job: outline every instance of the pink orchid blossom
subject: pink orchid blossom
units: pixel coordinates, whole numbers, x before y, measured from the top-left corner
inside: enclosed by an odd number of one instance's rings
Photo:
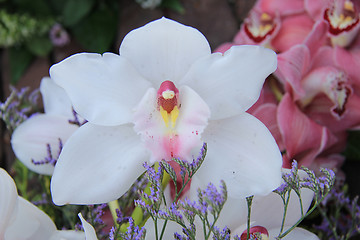
[[[4,169],[0,168],[0,239],[17,239],[40,240],[84,240],[85,236],[84,232],[71,230],[57,230],[55,225],[49,216],[48,216],[34,205],[23,198],[18,196],[16,186],[14,181]],[[82,219],[83,224],[86,222]],[[84,229],[88,232],[87,228]]]
[[[54,168],[54,163],[50,162],[46,163],[42,163],[48,156],[50,151],[54,159],[59,155],[61,145],[64,144],[73,132],[78,129],[78,126],[74,124],[70,124],[69,121],[74,118],[71,103],[64,90],[58,86],[48,77],[44,77],[41,82],[40,89],[43,99],[45,113],[40,113],[32,116],[18,126],[12,134],[11,143],[14,152],[17,158],[26,166],[31,170],[41,174],[52,175]]]
[[[355,0],[305,0],[305,7],[310,15],[314,20],[318,20],[322,19],[328,22],[329,26],[328,36],[330,37],[331,42],[333,46],[337,46],[346,47],[350,45],[358,35],[360,27],[360,6],[359,1]]]
[[[51,183],[53,201],[57,204],[84,204],[108,202],[118,198],[125,192],[143,171],[142,162],[149,161],[153,163],[162,159],[169,161],[174,157],[190,161],[199,154],[203,141],[209,145],[206,160],[197,173],[198,177],[205,182],[225,180],[229,195],[235,198],[241,198],[254,194],[265,195],[279,185],[281,178],[281,155],[275,141],[266,127],[258,120],[245,112],[258,98],[265,78],[276,68],[276,56],[272,50],[255,46],[234,46],[224,54],[217,53],[211,54],[210,47],[204,36],[197,30],[163,17],[131,32],[124,38],[120,48],[120,55],[106,53],[102,55],[86,53],[76,54],[53,66],[50,70],[50,75],[55,82],[65,89],[78,113],[89,121],[78,129],[65,144],[55,168]]]

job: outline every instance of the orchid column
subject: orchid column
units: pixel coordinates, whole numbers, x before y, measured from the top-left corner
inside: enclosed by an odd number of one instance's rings
[[[51,187],[53,200],[56,204],[90,204],[107,202],[121,197],[144,170],[142,164],[145,160],[153,163],[162,159],[169,161],[174,157],[190,161],[198,156],[203,142],[208,142],[208,154],[202,167],[197,174],[197,178],[205,184],[223,179],[227,185],[229,197],[240,198],[255,194],[265,195],[280,185],[282,158],[275,141],[266,127],[258,120],[245,112],[258,98],[265,78],[276,69],[276,54],[271,50],[256,46],[235,46],[224,54],[218,53],[212,54],[208,43],[204,36],[197,30],[163,17],[131,32],[124,39],[120,48],[120,55],[110,53],[100,54],[83,53],[74,55],[53,66],[50,70],[51,78],[67,92],[77,113],[89,121],[75,132],[65,144],[58,160],[52,179]]]

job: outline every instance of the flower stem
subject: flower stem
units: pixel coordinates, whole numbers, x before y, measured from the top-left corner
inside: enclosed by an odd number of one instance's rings
[[[112,216],[114,221],[114,226],[118,227],[117,218],[116,209],[120,209],[119,204],[117,200],[116,200],[109,202],[108,205]]]
[[[251,220],[250,222],[251,216],[251,209],[252,201],[254,196],[248,196],[250,197],[246,197],[247,204],[248,208],[247,226],[247,238],[245,239],[250,239],[250,228]]]

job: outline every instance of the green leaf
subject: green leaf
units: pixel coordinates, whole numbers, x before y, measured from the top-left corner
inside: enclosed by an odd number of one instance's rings
[[[82,21],[73,28],[73,34],[80,44],[86,49],[90,51],[95,52],[102,53],[110,50],[111,45],[114,41],[116,35],[117,27],[117,16],[115,12],[107,8],[98,10],[90,16]]]
[[[10,48],[9,50],[9,54],[10,70],[11,78],[10,83],[14,85],[15,85],[28,67],[32,61],[33,57],[33,55],[28,51],[24,48]]]
[[[51,10],[48,3],[48,0],[14,0],[14,2],[21,10],[21,12],[25,12],[30,13],[34,15],[43,17],[46,16],[50,16],[51,14]]]
[[[95,0],[67,0],[65,3],[63,10],[62,19],[63,17],[63,24],[68,27],[73,26],[79,22],[90,12],[93,7],[95,3]]]
[[[42,37],[37,36],[32,38],[25,43],[27,49],[34,55],[43,57],[49,54],[50,52],[53,48],[53,46],[50,40],[47,36],[40,36]]]
[[[163,0],[161,4],[162,9],[163,8],[167,8],[172,10],[181,14],[183,14],[185,13],[185,9],[182,5],[179,0]]]

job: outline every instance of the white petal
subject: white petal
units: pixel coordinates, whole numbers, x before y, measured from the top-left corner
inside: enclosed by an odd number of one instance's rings
[[[138,103],[150,84],[139,75],[131,64],[121,56],[110,53],[101,54],[82,53],[74,55],[51,67],[50,72],[51,77],[59,86],[63,87],[70,98],[76,111],[84,118],[93,123],[101,125],[117,125],[130,122],[133,107]]]
[[[221,179],[224,180],[227,186],[229,196],[236,198],[243,198],[250,195],[266,195],[281,184],[281,172],[282,158],[276,142],[264,124],[249,114],[245,113],[234,117],[210,122],[203,135],[203,139],[208,145],[207,155],[203,164],[196,175],[201,180],[205,187],[209,182],[219,183]]]
[[[167,128],[162,118],[157,106],[157,99],[156,90],[152,88],[148,90],[135,110],[134,117],[135,130],[141,137],[146,146],[152,153],[151,163],[162,159],[169,160],[173,157],[184,159],[191,161],[193,157],[197,157],[198,154],[202,145],[201,136],[202,133],[207,124],[207,121],[210,115],[209,109],[205,102],[191,89],[186,86],[180,87],[179,95],[179,99],[181,106],[179,109],[179,115],[176,121],[175,127],[171,129]],[[172,125],[171,121],[168,125]]]
[[[67,118],[62,116],[43,114],[38,114],[28,119],[17,127],[12,135],[11,144],[16,157],[26,166],[33,171],[42,174],[51,175],[53,171],[54,167],[52,164],[45,164],[35,165],[32,161],[32,159],[37,162],[42,161],[48,156],[47,148],[47,144],[50,144],[52,157],[56,159],[59,154],[60,148],[59,138],[64,144],[70,136],[78,129],[78,126],[69,123]]]
[[[296,228],[293,230],[287,235],[283,238],[281,239],[288,240],[319,240],[319,239],[315,234],[308,231],[302,228]],[[275,240],[275,237],[277,237],[279,232],[280,232],[280,228],[276,228],[278,229],[273,229],[269,230],[270,239],[274,239]],[[288,229],[290,227],[285,227],[285,229]]]
[[[136,135],[131,125],[123,125],[116,127],[107,127],[95,125],[88,123],[79,128],[64,146],[55,168],[51,183],[51,190],[54,203],[60,205],[69,203],[74,204],[92,204],[109,202],[118,198],[126,192],[131,185],[144,170],[142,163],[148,160],[149,155],[145,148],[140,141],[140,137]]]
[[[57,85],[52,79],[48,77],[44,77],[41,81],[40,88],[43,100],[44,108],[45,113],[48,114],[58,115],[67,117],[69,119],[73,119],[72,106],[71,102],[64,89]]]
[[[55,231],[49,240],[85,240],[85,233],[81,231],[71,230],[58,230],[56,231]]]
[[[209,45],[205,37],[196,29],[186,26],[165,18],[161,18],[131,32],[126,35],[120,47],[120,55],[125,57],[131,61],[131,62],[142,75],[145,78],[152,82],[157,89],[163,81],[168,80],[172,81],[176,84],[186,73],[192,64],[198,59],[211,53]]]
[[[13,216],[16,205],[18,195],[17,192],[16,186],[14,181],[10,176],[4,169],[0,168],[0,224],[0,239],[3,239],[4,234],[7,227],[11,222],[13,220]]]
[[[245,111],[256,102],[260,94],[265,78],[276,69],[277,63],[276,54],[271,50],[258,46],[234,46],[223,55],[220,53],[215,53],[209,56],[203,58],[195,63],[180,84],[186,84],[196,91],[208,105],[211,111],[211,119],[219,119],[233,116]]]
[[[284,204],[281,198],[278,194],[274,193],[270,193],[269,195],[262,197],[255,196],[253,200],[251,220],[255,221],[255,225],[259,225],[267,228],[268,229],[276,228],[280,226],[283,218],[284,209],[283,208]],[[290,196],[289,206],[288,204],[286,219],[285,225],[290,226],[294,225],[301,217],[301,211],[299,199],[293,190]],[[301,189],[301,194],[303,209],[304,213],[306,213],[311,204],[314,194],[310,189],[305,188]],[[299,170],[300,177],[304,178],[308,176],[303,170]]]
[[[78,215],[82,223],[83,228],[84,228],[86,239],[87,240],[96,240],[98,239],[96,235],[95,229],[84,219],[81,213],[78,214]]]
[[[18,197],[16,217],[13,223],[9,225],[5,234],[5,239],[24,239],[49,240],[52,235],[56,232],[56,226],[48,216],[34,205],[26,200],[20,197]]]
[[[177,223],[172,221],[168,221],[165,229],[164,234],[162,239],[174,239],[174,233],[176,232],[183,235],[182,232],[182,227],[178,224]],[[155,229],[153,220],[150,217],[145,224],[144,227],[146,230],[146,240],[156,240]],[[159,220],[157,221],[158,227],[158,234],[160,235],[164,222],[164,220]],[[203,229],[197,229],[197,233],[202,230]],[[198,237],[197,235],[197,239],[199,239]]]

